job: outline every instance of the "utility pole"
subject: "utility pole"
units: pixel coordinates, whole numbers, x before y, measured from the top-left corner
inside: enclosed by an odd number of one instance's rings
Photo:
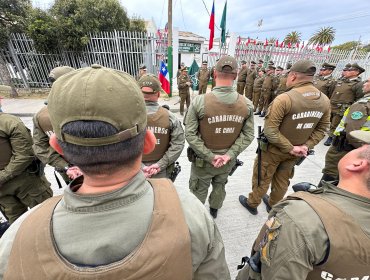
[[[172,0],[168,0],[168,43],[167,54],[168,58],[167,63],[168,63],[167,68],[169,72],[170,86],[170,92],[169,97],[172,97],[172,87],[173,67],[173,53],[172,34]]]

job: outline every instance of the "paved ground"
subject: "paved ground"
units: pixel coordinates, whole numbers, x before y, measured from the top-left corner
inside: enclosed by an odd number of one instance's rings
[[[238,196],[241,194],[247,195],[251,190],[251,180],[253,163],[257,146],[256,139],[251,144],[238,158],[245,163],[229,179],[227,186],[227,195],[223,206],[220,211],[216,221],[224,240],[226,251],[226,256],[232,277],[236,276],[236,267],[240,262],[242,256],[249,254],[252,244],[260,228],[268,216],[262,203],[258,209],[260,213],[256,216],[251,215],[238,203]],[[323,146],[323,140],[315,149],[316,153],[296,168],[294,177],[291,181],[291,185],[298,182],[306,181],[311,182],[316,184],[321,177],[321,169],[324,164],[324,159],[327,147]],[[14,100],[6,99],[3,103],[3,111],[11,113],[17,113],[23,115],[22,119],[28,127],[32,129],[32,120],[31,115],[43,106],[43,100]],[[188,188],[188,183],[190,171],[190,164],[186,158],[186,147],[179,159],[182,169],[182,171],[177,178],[176,184],[184,188]],[[54,177],[53,171],[51,167],[46,167],[46,173],[47,177],[51,183],[55,194],[60,194],[63,190],[59,190]],[[169,100],[165,100],[161,99],[161,104],[169,104],[174,111],[178,112],[178,105],[173,105],[178,101],[178,97],[174,97]],[[257,125],[263,125],[263,121],[260,117],[255,117],[255,129],[257,134]],[[180,113],[176,113],[181,120]]]

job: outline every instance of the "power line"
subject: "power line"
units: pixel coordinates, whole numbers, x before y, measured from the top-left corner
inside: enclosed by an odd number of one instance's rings
[[[166,1],[167,0],[163,0],[162,10],[161,15],[159,27],[159,30],[161,28],[162,18],[163,18],[164,8]]]
[[[210,13],[204,1],[205,0],[202,0],[202,1],[207,12],[210,17]],[[215,24],[215,27],[220,31],[222,30]]]
[[[183,9],[182,5],[182,1],[180,0],[180,4],[182,17],[184,28],[186,32],[187,30],[187,29],[184,18]]]

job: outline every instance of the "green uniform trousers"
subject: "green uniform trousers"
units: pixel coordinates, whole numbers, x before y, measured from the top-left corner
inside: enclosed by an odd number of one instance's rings
[[[327,152],[325,158],[325,166],[323,170],[322,169],[322,173],[329,175],[336,178],[339,178],[338,165],[338,163],[342,157],[343,158],[348,152],[349,151],[337,151],[337,148],[331,145]]]
[[[207,91],[207,83],[199,83],[199,94],[205,94]]]
[[[248,200],[249,205],[256,208],[261,202],[262,197],[267,193],[270,184],[271,182],[271,189],[269,201],[270,206],[274,205],[282,199],[286,193],[290,182],[289,179],[293,177],[295,163],[297,162],[298,158],[289,154],[276,154],[269,152],[262,151],[262,158],[260,180],[260,186],[258,186],[258,155],[254,162],[252,182],[252,191],[249,195]]]
[[[255,91],[253,94],[253,100],[254,110],[258,112],[259,112],[261,111],[257,109],[259,109],[259,102],[261,93],[260,89],[259,91]]]
[[[0,205],[1,209],[10,223],[12,223],[30,208],[31,208],[39,204],[45,200],[53,196],[52,188],[51,190],[50,185],[45,176],[40,177],[29,173],[25,172],[20,175],[7,182],[0,187]]]
[[[211,193],[209,197],[209,204],[211,208],[217,209],[221,208],[226,195],[225,186],[228,181],[228,176],[232,168],[236,164],[236,159],[229,161],[226,165],[219,168],[215,168],[210,164],[204,161],[203,163],[203,167],[196,166],[196,164],[192,162],[189,184],[190,191],[204,204],[208,195],[208,189],[212,183],[212,189]]]
[[[180,113],[184,114],[184,105],[186,101],[186,105],[187,109],[189,108],[190,104],[190,93],[188,92],[186,93],[179,93],[180,99]]]
[[[244,95],[244,90],[246,83],[244,82],[237,82],[237,91],[239,94]]]
[[[332,110],[331,117],[331,122],[330,127],[329,136],[333,136],[333,134],[335,130],[339,124],[343,116],[343,114],[338,112],[333,112]]]
[[[271,102],[271,93],[263,93],[261,97],[262,99],[262,113],[263,111],[266,115],[268,107]]]
[[[248,99],[252,100],[253,96],[253,84],[246,84],[245,91],[245,95]]]

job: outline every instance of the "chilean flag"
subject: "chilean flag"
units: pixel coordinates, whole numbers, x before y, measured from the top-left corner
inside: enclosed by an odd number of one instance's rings
[[[211,50],[213,47],[214,31],[215,19],[215,15],[214,0],[213,2],[212,9],[210,17],[209,26],[210,31],[209,46],[208,50]]]
[[[170,86],[169,75],[166,64],[165,65],[164,61],[161,61],[161,63],[159,75],[159,81],[161,82],[162,88],[167,94],[170,94]]]

